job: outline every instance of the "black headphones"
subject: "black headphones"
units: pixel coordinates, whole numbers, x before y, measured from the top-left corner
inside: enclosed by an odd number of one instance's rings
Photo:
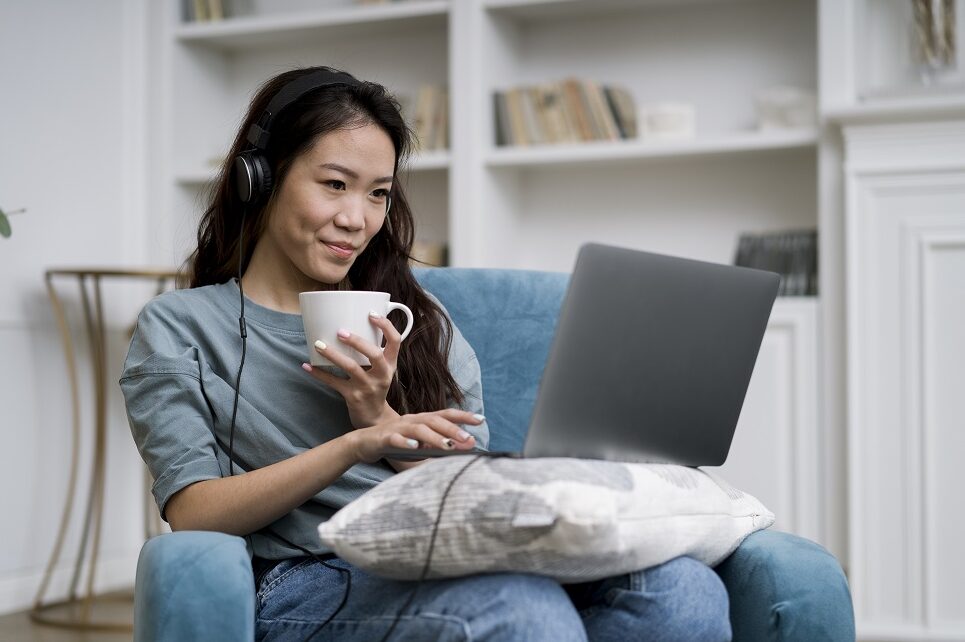
[[[271,100],[261,116],[250,126],[246,138],[253,147],[239,154],[234,159],[235,178],[238,195],[243,203],[252,204],[271,193],[273,182],[271,166],[264,154],[270,139],[270,130],[272,123],[279,113],[310,91],[323,87],[337,85],[358,86],[362,83],[348,73],[325,70],[320,70],[305,75],[283,86]]]

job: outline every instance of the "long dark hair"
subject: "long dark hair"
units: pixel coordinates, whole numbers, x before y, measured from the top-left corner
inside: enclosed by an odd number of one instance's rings
[[[399,104],[381,84],[361,81],[358,86],[333,85],[309,92],[283,110],[272,122],[270,141],[265,153],[271,167],[275,189],[283,183],[295,158],[309,150],[320,137],[332,131],[369,124],[377,125],[391,138],[396,152],[395,177],[391,189],[392,206],[384,223],[348,271],[347,281],[337,287],[390,292],[392,299],[408,305],[416,320],[413,330],[401,346],[396,376],[386,397],[389,405],[401,414],[445,409],[450,399],[460,404],[464,398],[447,365],[453,327],[438,305],[429,298],[413,276],[409,263],[414,236],[414,218],[398,177],[411,149],[412,133],[402,117]],[[268,196],[246,206],[238,194],[233,168],[234,157],[251,147],[245,136],[252,122],[263,113],[272,97],[285,85],[304,75],[329,67],[289,70],[266,81],[256,93],[211,192],[210,202],[199,223],[197,248],[186,262],[187,287],[225,283],[239,272],[239,238],[244,224],[244,256],[240,256],[242,274],[247,268],[257,242],[266,227]]]

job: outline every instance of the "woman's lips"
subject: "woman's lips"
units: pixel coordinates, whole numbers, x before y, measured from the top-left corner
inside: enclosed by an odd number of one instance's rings
[[[335,255],[340,258],[347,258],[351,257],[354,253],[354,249],[347,247],[343,247],[327,243],[324,243],[330,250]]]

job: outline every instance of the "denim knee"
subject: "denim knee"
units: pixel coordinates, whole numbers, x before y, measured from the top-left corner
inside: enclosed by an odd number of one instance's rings
[[[563,588],[554,580],[536,575],[509,573],[476,576],[472,581],[474,594],[475,614],[467,618],[474,640],[511,640],[575,642],[585,642],[587,638],[581,618]]]
[[[731,640],[732,634],[729,617],[729,601],[726,589],[721,579],[710,567],[689,557],[679,557],[643,573],[643,593],[653,599],[658,600],[663,618],[663,630],[659,640],[714,642]]]
[[[731,640],[728,597],[723,583],[712,569],[690,558],[680,557],[656,567],[571,588],[580,609],[589,639],[595,642],[645,640],[649,642],[715,642]]]

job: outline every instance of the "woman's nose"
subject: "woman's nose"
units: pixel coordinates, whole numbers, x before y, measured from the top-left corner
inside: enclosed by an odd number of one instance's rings
[[[335,224],[340,227],[351,230],[358,230],[364,228],[365,218],[365,203],[362,199],[356,198],[345,198],[342,204],[343,206],[335,218]]]

